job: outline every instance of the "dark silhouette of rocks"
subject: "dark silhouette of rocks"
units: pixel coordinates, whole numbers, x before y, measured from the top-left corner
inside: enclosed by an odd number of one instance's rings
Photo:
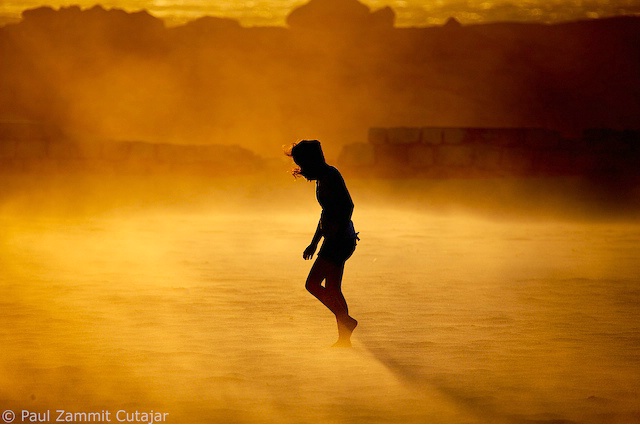
[[[210,17],[206,16],[187,23],[181,28],[183,32],[188,34],[193,37],[211,36],[217,36],[224,35],[230,32],[237,31],[242,29],[238,21],[228,18]]]
[[[450,17],[445,23],[443,26],[444,28],[455,29],[459,28],[462,26],[458,20],[453,17]]]
[[[319,138],[326,142],[328,157],[337,157],[343,144],[361,141],[370,127],[546,128],[570,137],[588,128],[637,129],[640,110],[640,17],[624,17],[549,25],[516,23],[461,25],[453,19],[444,26],[421,28],[393,28],[394,14],[389,8],[374,11],[354,0],[313,0],[290,13],[287,28],[243,28],[231,19],[205,18],[171,29],[146,12],[130,13],[96,7],[86,10],[41,8],[25,12],[23,22],[0,27],[0,117],[13,116],[55,125],[71,136],[86,134],[105,139],[144,140],[173,144],[235,144],[271,156],[287,143],[300,138]]]
[[[47,7],[41,7],[23,12],[23,20],[21,24],[27,32],[33,33],[43,37],[47,36],[52,37],[52,42],[59,42],[63,44],[79,44],[93,42],[100,37],[107,43],[122,50],[138,48],[141,53],[145,50],[152,48],[151,44],[159,37],[164,29],[164,24],[144,11],[129,13],[117,9],[107,10],[98,5],[86,10],[82,10],[77,6],[73,6],[56,11]],[[85,45],[91,49],[94,45]]]
[[[588,129],[576,137],[568,138],[555,131],[537,128],[477,128],[395,127],[391,128],[370,128],[368,134],[368,143],[346,144],[338,159],[338,165],[355,173],[367,176],[450,178],[539,177],[586,176],[600,179],[604,176],[628,177],[637,180],[640,176],[640,131],[618,131],[607,129]]]
[[[237,146],[212,144],[202,145],[151,143],[139,141],[108,140],[91,138],[86,136],[79,140],[60,133],[56,128],[37,122],[20,120],[0,121],[0,175],[21,173],[38,174],[80,173],[99,174],[183,174],[213,176],[225,176],[260,172],[265,166],[264,160],[251,151]]]
[[[391,8],[386,7],[375,12],[371,12],[369,8],[365,5],[356,0],[310,0],[308,3],[292,11],[286,20],[287,25],[293,29],[337,31],[380,26],[387,27],[392,27],[395,19],[395,14]]]

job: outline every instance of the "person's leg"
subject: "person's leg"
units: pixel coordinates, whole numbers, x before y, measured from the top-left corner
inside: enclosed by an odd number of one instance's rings
[[[358,322],[348,314],[348,306],[341,289],[342,280],[344,271],[344,262],[340,266],[329,262],[328,272],[326,276],[325,287],[326,291],[330,294],[331,298],[338,300],[342,307],[340,314],[336,314],[336,318],[338,327],[339,339],[333,346],[351,346],[350,337]]]
[[[341,286],[344,268],[344,264],[337,265],[318,256],[307,278],[306,289],[326,306],[336,316],[339,338],[334,347],[351,347],[350,337],[358,322],[348,314],[348,306],[341,290]],[[325,287],[321,286],[323,281],[325,281]]]
[[[306,289],[319,300],[338,318],[345,318],[348,314],[347,305],[340,290],[342,275],[342,268],[320,257],[317,257],[311,269],[306,282]],[[321,286],[323,281],[326,281],[325,287]]]
[[[330,294],[332,298],[336,299],[341,305],[340,314],[336,314],[337,319],[344,319],[348,314],[348,306],[341,289],[342,280],[344,271],[344,264],[339,266],[333,263],[327,261],[325,283],[325,290]]]

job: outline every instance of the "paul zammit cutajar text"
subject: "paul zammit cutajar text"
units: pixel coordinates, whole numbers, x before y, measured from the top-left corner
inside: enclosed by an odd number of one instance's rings
[[[108,423],[112,422],[121,423],[143,423],[148,424],[163,423],[167,421],[168,412],[156,412],[152,410],[147,412],[119,410],[114,413],[108,410],[88,412],[69,411],[61,409],[56,410],[48,410],[40,412],[26,410],[22,410],[21,418],[23,423]]]

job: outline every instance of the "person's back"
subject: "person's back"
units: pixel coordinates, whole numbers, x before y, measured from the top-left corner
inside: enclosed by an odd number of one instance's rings
[[[324,237],[334,238],[348,233],[349,229],[352,225],[351,219],[354,207],[352,199],[340,172],[333,166],[327,165],[326,169],[319,177],[316,181],[316,196],[318,201],[322,208],[321,222],[324,233]]]

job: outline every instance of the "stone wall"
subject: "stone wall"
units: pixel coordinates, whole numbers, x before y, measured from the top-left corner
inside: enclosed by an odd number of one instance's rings
[[[604,174],[609,173],[640,174],[640,131],[586,130],[580,137],[567,138],[555,131],[533,128],[472,128],[397,127],[393,128],[370,128],[367,143],[346,144],[337,160],[339,165],[353,172],[384,177],[471,178],[521,176],[560,176]]]
[[[181,173],[210,175],[244,173],[258,170],[262,165],[261,159],[251,152],[236,146],[206,145],[184,145],[158,144],[142,142],[116,142],[112,141],[81,143],[64,140],[51,141],[45,140],[0,140],[0,173],[63,173],[70,172],[93,173]]]
[[[97,173],[191,173],[208,175],[246,173],[260,168],[264,165],[260,158],[248,150],[235,146],[211,145],[183,145],[163,144],[134,141],[91,140],[87,138],[76,140],[64,136],[56,129],[38,122],[20,120],[18,121],[0,121],[0,174],[25,173],[59,173],[72,172]]]

